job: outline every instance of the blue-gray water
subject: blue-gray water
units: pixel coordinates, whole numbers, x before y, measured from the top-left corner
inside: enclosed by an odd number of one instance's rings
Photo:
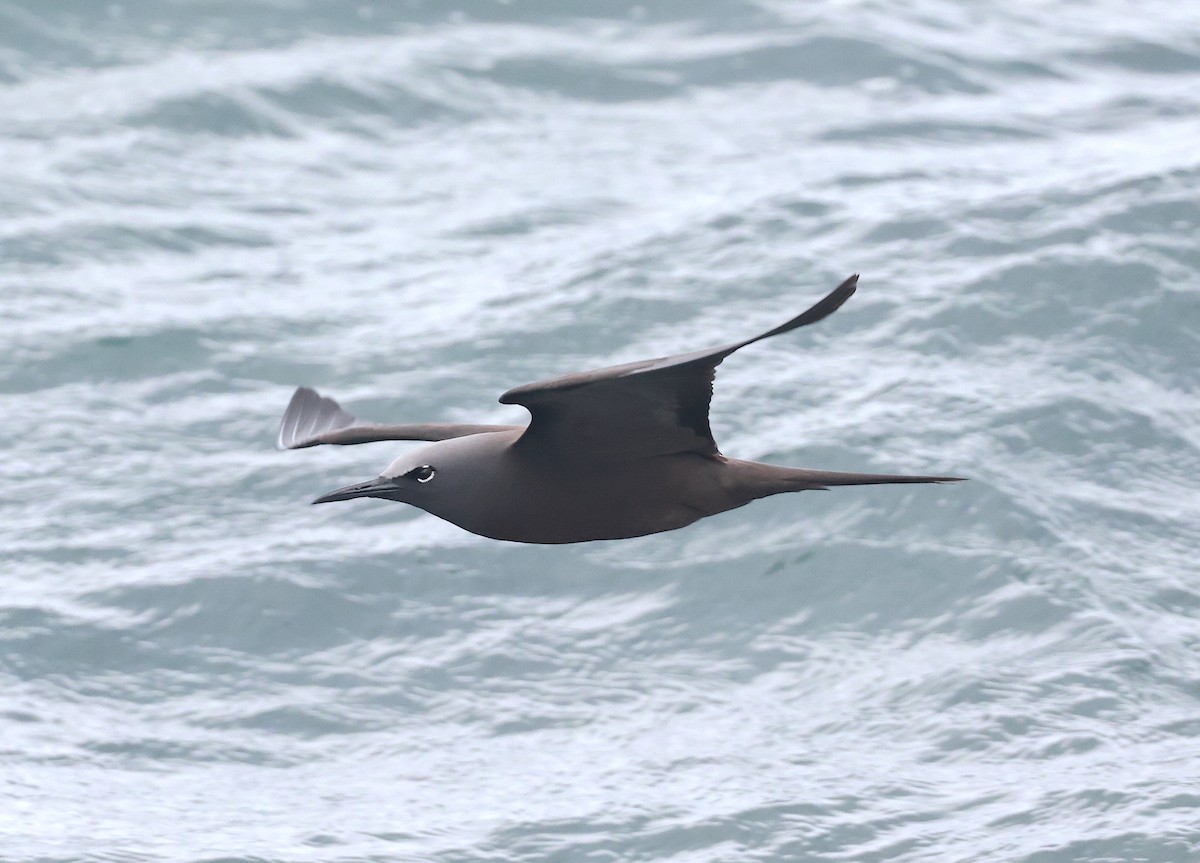
[[[989,863],[1200,860],[1200,45],[1195,4],[742,1],[349,3],[321,0],[2,2],[0,9],[0,859],[7,861],[985,861]],[[625,542],[542,548],[484,541],[401,505],[372,501],[309,508],[315,494],[376,474],[405,444],[276,453],[272,435],[294,384],[313,384],[372,420],[521,421],[494,401],[504,388],[553,374],[725,342],[786,320],[852,272],[863,273],[859,295],[823,324],[744,350],[720,369],[712,423],[725,453],[801,466],[968,474],[963,486],[849,489],[773,498],[669,534]]]

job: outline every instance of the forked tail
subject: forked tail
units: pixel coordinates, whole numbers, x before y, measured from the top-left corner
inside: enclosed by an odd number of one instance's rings
[[[791,486],[786,490],[823,490],[833,486],[888,484],[915,483],[943,483],[963,481],[964,477],[941,476],[877,474],[786,468],[777,468],[781,472],[779,478]]]
[[[889,484],[934,483],[958,482],[965,478],[949,476],[876,474],[795,468],[758,462],[728,459],[727,463],[736,479],[736,488],[749,500],[781,493],[811,490],[823,490],[835,486]]]

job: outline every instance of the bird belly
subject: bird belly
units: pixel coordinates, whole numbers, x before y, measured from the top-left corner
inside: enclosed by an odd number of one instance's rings
[[[547,469],[511,471],[507,476],[497,476],[487,487],[474,489],[479,506],[471,506],[454,513],[452,517],[435,512],[467,530],[489,538],[527,543],[558,544],[596,540],[629,538],[681,528],[701,518],[740,505],[725,490],[720,462],[707,457],[689,454],[643,459],[632,465],[608,464],[582,469],[578,464]]]

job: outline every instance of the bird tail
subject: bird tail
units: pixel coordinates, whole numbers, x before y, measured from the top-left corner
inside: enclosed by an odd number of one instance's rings
[[[780,478],[792,485],[792,490],[822,490],[834,486],[888,484],[923,483],[943,483],[963,481],[964,477],[941,476],[877,474],[786,468]]]
[[[759,462],[725,459],[735,481],[733,485],[738,489],[738,494],[745,495],[747,501],[776,494],[809,490],[823,490],[835,486],[885,484],[944,483],[962,481],[962,477],[944,476],[877,474],[805,469],[775,465]]]

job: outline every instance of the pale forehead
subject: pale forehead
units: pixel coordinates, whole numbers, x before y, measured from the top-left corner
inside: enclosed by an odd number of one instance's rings
[[[423,448],[415,452],[404,454],[392,461],[380,475],[384,477],[394,477],[402,475],[422,465],[429,464],[427,448]]]
[[[381,476],[386,477],[394,477],[402,475],[423,465],[437,466],[451,456],[455,449],[456,440],[453,439],[430,444],[400,455],[385,469]]]
[[[438,470],[449,468],[464,468],[475,471],[485,469],[497,459],[499,455],[517,437],[515,432],[501,432],[468,435],[436,442],[403,454],[394,460],[381,475],[385,477],[399,476],[423,465],[429,465]]]

